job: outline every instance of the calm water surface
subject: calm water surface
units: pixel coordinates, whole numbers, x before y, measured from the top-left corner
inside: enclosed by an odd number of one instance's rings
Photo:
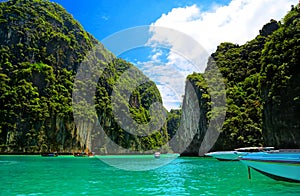
[[[300,195],[300,184],[274,181],[252,170],[252,179],[248,180],[247,168],[241,162],[222,162],[209,158],[178,158],[166,165],[153,170],[143,171],[130,171],[122,170],[108,165],[96,157],[92,158],[83,158],[68,156],[51,157],[31,156],[0,156],[0,195],[74,195],[266,195],[270,196],[277,195]],[[140,165],[144,161],[153,164],[153,161],[162,161],[164,157],[160,159],[154,159],[153,156],[108,156],[104,158],[111,159],[124,164],[128,164],[125,160],[132,159],[132,166],[136,163]]]

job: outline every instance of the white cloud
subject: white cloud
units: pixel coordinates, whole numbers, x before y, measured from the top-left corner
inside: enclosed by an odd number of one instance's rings
[[[160,58],[162,55],[162,50],[154,50],[154,54],[152,57],[152,63],[156,62],[157,66],[149,66],[144,70],[151,79],[157,82],[164,101],[164,104],[167,109],[174,107],[174,103],[180,101],[181,98],[173,98],[176,97],[181,97],[180,93],[184,92],[184,85],[186,76],[193,72],[202,72],[204,71],[209,54],[215,51],[218,45],[223,42],[231,42],[237,44],[242,44],[255,38],[259,31],[270,19],[281,20],[290,9],[292,5],[298,4],[298,0],[232,0],[227,6],[213,5],[210,11],[203,12],[200,8],[195,5],[181,8],[174,8],[168,13],[163,15],[156,21],[152,24],[150,30],[153,34],[148,44],[154,47],[161,45],[168,46],[170,51],[166,58],[168,62],[163,64]],[[174,32],[174,30],[184,33],[192,39],[189,40],[179,33]],[[180,95],[172,97],[171,91],[176,92]],[[204,49],[200,49],[197,44],[191,43],[197,41]],[[171,29],[158,28],[165,27]],[[161,86],[166,84],[166,88]]]
[[[232,0],[228,6],[215,6],[213,10],[208,12],[203,12],[195,5],[183,8],[174,8],[168,13],[161,16],[157,21],[152,24],[153,27],[159,26],[166,27],[182,32],[190,36],[196,40],[206,49],[208,53],[212,53],[221,42],[231,42],[240,44],[244,44],[245,42],[254,38],[259,32],[263,25],[270,21],[270,19],[281,20],[284,15],[290,10],[291,5],[297,4],[299,0]]]
[[[163,103],[166,109],[169,110],[173,108],[178,108],[182,101],[182,96],[184,93],[184,83],[186,75],[182,75],[184,73],[178,70],[170,63],[164,63],[160,61],[162,60],[157,58],[162,51],[157,51],[153,56],[155,57],[151,61],[145,62],[136,62],[136,66],[140,68],[143,73],[148,76],[151,80],[155,81],[163,99]],[[188,62],[184,62],[185,64]]]

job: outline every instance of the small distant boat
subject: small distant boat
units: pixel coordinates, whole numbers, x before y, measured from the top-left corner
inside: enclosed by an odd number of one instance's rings
[[[82,152],[80,153],[74,153],[74,156],[77,157],[94,157],[95,153],[94,152],[84,153],[86,152]]]
[[[74,153],[74,157],[87,157],[87,154],[83,152],[81,153]]]
[[[250,153],[238,158],[241,162],[248,166],[249,179],[251,178],[250,169],[251,168],[273,179],[281,181],[296,182],[300,183],[300,149],[295,151],[287,150],[283,150],[267,152]]]
[[[58,155],[58,153],[56,152],[52,152],[54,153],[42,153],[41,156],[48,157],[57,157]]]
[[[93,152],[89,152],[88,155],[88,157],[94,157],[95,155],[95,153]]]
[[[155,152],[154,155],[155,158],[160,158],[160,152]]]
[[[274,147],[246,147],[244,148],[238,148],[233,151],[219,151],[207,153],[204,155],[208,156],[213,157],[221,161],[237,161],[239,160],[238,157],[241,156],[245,155],[249,153],[256,152],[262,152],[274,150]]]

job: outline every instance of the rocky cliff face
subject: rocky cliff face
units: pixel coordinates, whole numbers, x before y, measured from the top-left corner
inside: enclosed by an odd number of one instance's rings
[[[134,66],[117,58],[103,47],[103,45],[86,32],[78,22],[58,4],[40,0],[11,0],[0,3],[0,80],[1,84],[0,91],[0,151],[9,152],[30,152],[53,151],[67,152],[89,150],[96,145],[99,151],[107,153],[105,138],[109,138],[120,145],[133,150],[146,150],[159,146],[167,140],[166,126],[164,126],[149,137],[138,137],[125,133],[116,121],[112,112],[111,99],[113,88],[121,74]],[[122,99],[122,104],[127,106],[129,116],[140,124],[144,124],[150,121],[149,109],[152,102],[162,102],[159,92],[154,83],[150,81],[139,86],[128,100]],[[103,71],[102,77],[92,83],[88,80],[78,81],[74,86],[74,79],[80,65],[86,67],[85,58],[93,50],[95,55],[89,57],[87,61],[105,66],[105,70],[94,70],[90,75]],[[95,86],[95,97],[87,97],[88,94],[80,94],[75,101],[84,102],[88,99],[96,104],[88,113],[84,113],[87,109],[83,103],[81,108],[77,108],[76,115],[86,114],[87,119],[79,119],[75,124],[73,114],[72,95],[75,85],[77,89],[90,89],[91,84]],[[96,129],[97,119],[107,133],[99,135]],[[136,78],[126,77],[126,82],[130,84],[137,83]],[[137,71],[140,77],[146,77],[142,73]],[[114,148],[115,152],[118,153],[118,148]],[[96,109],[96,115],[91,111]]]
[[[1,144],[1,151],[12,152],[27,152],[50,151],[56,150],[69,152],[73,149],[84,148],[84,144],[79,139],[83,131],[73,123],[71,99],[74,74],[86,54],[97,42],[92,36],[85,32],[79,23],[58,4],[42,1],[13,0],[0,3],[1,10],[0,15],[0,41],[1,49],[0,53],[1,75],[1,84],[3,84],[1,91],[1,118],[0,122]],[[104,50],[102,51],[109,58],[101,60],[107,61],[114,56]]]
[[[260,30],[260,35],[264,36],[266,37],[270,35],[276,30],[279,28],[278,22],[274,20],[271,20],[270,22],[263,26],[262,30]]]
[[[249,146],[274,146],[278,148],[299,148],[300,138],[300,128],[299,121],[300,113],[299,90],[300,86],[299,53],[299,7],[294,7],[286,16],[282,22],[282,24],[272,20],[260,30],[260,34],[254,39],[241,46],[229,43],[223,43],[219,45],[217,51],[211,55],[223,77],[226,88],[226,101],[227,105],[226,116],[217,140],[214,146],[210,146],[210,151],[223,150],[231,150],[235,148]],[[201,146],[209,125],[212,121],[210,107],[213,102],[210,98],[211,93],[217,92],[212,90],[208,92],[207,86],[201,78],[201,74],[192,74],[188,78],[196,92],[200,108],[200,114],[201,118],[194,129],[194,132],[187,130],[191,134],[196,134],[191,143],[182,155],[201,155]],[[192,116],[191,112],[183,109],[182,113],[186,116]],[[206,70],[210,69],[209,63]],[[186,91],[188,97],[190,93]]]
[[[182,110],[182,114],[179,128],[177,132],[178,136],[177,140],[170,144],[174,148],[172,149],[177,149],[177,152],[181,152],[181,156],[198,156],[199,151],[201,143],[203,139],[204,133],[205,135],[207,122],[206,121],[206,114],[207,110],[203,110],[203,104],[205,104],[203,101],[199,103],[200,97],[202,94],[199,89],[196,87],[195,83],[198,78],[195,73],[193,82],[187,81],[186,83],[185,96],[183,101]],[[202,124],[205,126],[198,126]],[[202,107],[202,110],[199,108]]]
[[[300,69],[299,67],[300,63],[299,58],[300,50],[299,46],[300,36],[300,15],[298,7],[294,7],[286,16],[283,21],[284,23],[279,29],[272,34],[268,40],[262,53],[262,65],[261,80],[263,104],[263,133],[265,145],[272,146],[279,148],[300,148],[300,125],[299,121],[300,115]]]
[[[205,74],[194,73],[188,76],[186,84],[185,95],[182,108],[182,116],[179,131],[182,130],[180,144],[185,147],[180,156],[202,156],[213,147],[221,131],[221,127],[224,120],[226,108],[225,97],[225,89],[224,82],[214,60],[210,58]]]

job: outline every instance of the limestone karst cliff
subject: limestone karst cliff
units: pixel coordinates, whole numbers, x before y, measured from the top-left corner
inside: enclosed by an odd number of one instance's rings
[[[219,45],[215,53],[211,55],[215,62],[224,79],[226,90],[226,100],[227,106],[225,119],[217,141],[210,150],[231,150],[235,148],[249,146],[273,146],[277,148],[300,148],[300,128],[298,120],[300,116],[299,97],[300,79],[299,62],[299,41],[300,15],[298,5],[287,14],[281,22],[272,20],[263,27],[256,38],[240,46],[236,44],[228,43],[223,43]],[[198,123],[197,131],[194,139],[189,147],[182,155],[201,155],[200,147],[210,122],[209,107],[211,104],[210,95],[203,96],[203,92],[209,91],[202,74],[194,74],[188,76],[189,83],[190,81],[196,89],[198,99],[201,113],[204,112],[201,119]],[[210,69],[209,63],[206,70]]]
[[[147,137],[141,137],[126,133],[116,121],[112,112],[111,99],[113,86],[124,72],[130,68],[134,70],[140,78],[146,78],[143,74],[127,62],[117,58],[103,47],[101,43],[83,29],[81,25],[61,6],[46,0],[11,0],[0,3],[0,79],[1,83],[0,94],[0,152],[35,152],[52,151],[67,152],[87,150],[96,150],[103,153],[109,153],[104,138],[109,138],[120,146],[133,150],[142,151],[159,147],[168,139],[165,124]],[[122,99],[122,103],[128,110],[127,114],[139,124],[145,124],[150,122],[150,107],[153,102],[162,102],[159,92],[155,84],[151,80],[142,84],[133,92],[129,100]],[[80,103],[90,98],[95,103],[96,117],[103,128],[106,134],[99,136],[99,130],[95,130],[94,112],[84,113],[88,108],[80,107],[85,105],[76,104],[76,116],[83,114],[91,119],[80,119],[74,122],[72,98],[74,86],[78,89],[88,89],[91,85],[95,85],[95,97],[87,97],[83,94],[76,97],[73,101]],[[74,82],[79,67],[88,65],[87,61],[104,66],[102,77],[92,83],[88,80]],[[139,78],[124,77],[124,81],[131,84],[136,84]],[[92,50],[93,55],[85,62]],[[116,147],[113,152],[118,153]],[[96,149],[91,149],[93,145]]]

